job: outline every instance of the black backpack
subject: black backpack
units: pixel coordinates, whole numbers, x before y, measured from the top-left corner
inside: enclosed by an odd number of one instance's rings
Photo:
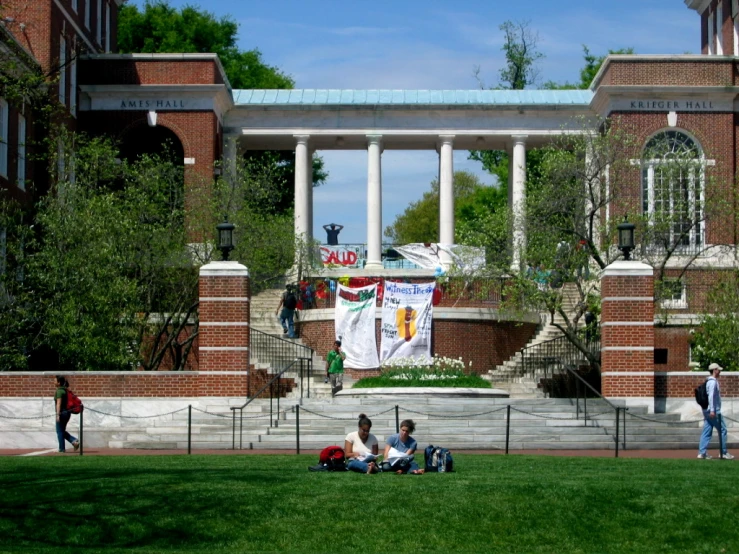
[[[291,290],[290,292],[288,292],[285,298],[284,305],[285,308],[293,310],[297,307],[297,299],[295,295]]]
[[[701,407],[704,410],[708,409],[709,401],[707,391],[707,380],[702,383],[702,384],[695,388],[695,400]]]
[[[425,450],[424,454],[425,462],[425,472],[449,472],[453,471],[453,459],[451,453],[448,449],[440,447],[434,447],[433,445],[429,445]]]

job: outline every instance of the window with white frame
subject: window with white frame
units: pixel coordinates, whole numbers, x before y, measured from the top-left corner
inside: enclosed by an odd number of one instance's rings
[[[705,224],[704,219],[704,196],[705,166],[711,163],[704,158],[702,148],[690,137],[681,131],[670,130],[657,133],[646,144],[641,162],[642,168],[642,189],[643,211],[653,231],[652,241],[654,246],[673,248],[677,251],[700,248],[704,245]]]
[[[71,0],[71,6],[74,12],[77,12],[78,10],[78,0]]]
[[[96,14],[96,37],[98,45],[102,45],[102,0],[97,0],[96,7],[97,7]]]
[[[110,5],[106,3],[105,16],[105,53],[110,52],[110,38],[111,16],[111,12]]]
[[[716,51],[717,55],[724,55],[723,27],[723,21],[724,17],[723,8],[723,2],[719,0],[716,10],[716,34],[717,38],[716,45]]]
[[[9,110],[7,102],[2,98],[0,98],[0,176],[8,178],[8,146],[9,124]]]
[[[90,29],[91,17],[91,4],[92,0],[84,0],[85,4],[84,24],[87,29]]]
[[[59,102],[64,105],[66,105],[67,96],[66,95],[66,87],[67,85],[66,78],[67,69],[66,65],[67,61],[66,56],[66,46],[64,36],[60,35],[59,62],[59,81],[58,85],[59,89]]]
[[[661,306],[666,309],[685,309],[688,307],[687,302],[687,293],[684,280],[677,278],[666,278],[657,284],[657,294],[660,299]]]
[[[73,57],[70,63],[70,111],[72,116],[76,118],[77,102],[77,62],[76,57]]]
[[[17,161],[17,185],[21,190],[25,190],[26,172],[26,118],[20,114],[18,116],[18,138]]]
[[[709,56],[715,54],[714,42],[715,42],[715,12],[709,12],[707,16],[708,22],[708,37],[707,52]]]

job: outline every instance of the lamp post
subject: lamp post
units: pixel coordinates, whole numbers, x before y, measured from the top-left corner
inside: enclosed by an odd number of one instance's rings
[[[224,221],[216,226],[218,238],[217,248],[221,251],[222,257],[222,261],[228,261],[230,251],[234,249],[233,238],[233,231],[235,228],[235,224],[229,223],[226,217],[224,217]]]
[[[631,260],[631,252],[634,248],[634,233],[635,225],[627,221],[627,216],[624,216],[624,221],[617,226],[618,234],[618,248],[623,252],[624,260]]]

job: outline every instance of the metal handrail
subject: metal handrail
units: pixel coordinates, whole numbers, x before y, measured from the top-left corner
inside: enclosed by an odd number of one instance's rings
[[[576,377],[577,388],[576,409],[576,419],[579,420],[580,406],[580,396],[579,394],[581,382],[599,398],[607,403],[611,408],[615,410],[616,422],[615,446],[616,450],[615,454],[618,458],[619,429],[620,411],[623,410],[623,448],[626,449],[626,411],[628,411],[628,407],[623,407],[615,405],[607,399],[580,375],[570,365],[565,365],[564,368],[568,373]],[[584,407],[584,421],[586,427],[587,425],[587,395],[583,393]]]
[[[235,449],[236,415],[236,410],[240,410],[240,421],[239,425],[240,433],[240,449],[242,448],[241,439],[243,435],[243,412],[244,408],[261,395],[268,388],[270,388],[270,427],[272,427],[273,419],[272,399],[273,397],[273,383],[279,380],[282,375],[290,369],[296,363],[301,362],[301,371],[302,369],[302,359],[297,358],[278,373],[274,375],[272,379],[263,386],[257,393],[253,395],[241,406],[230,407],[232,414],[232,449]],[[278,393],[278,404],[277,411],[279,415],[279,390]]]
[[[570,345],[572,344],[565,335],[535,344],[525,347],[521,350],[523,370],[524,374],[533,373],[535,368],[531,367],[533,358],[529,351],[535,350],[542,353],[540,358],[546,361],[545,370],[545,377],[547,377],[550,363],[555,362],[563,366],[574,361],[574,357],[585,356],[573,344],[572,349],[565,353],[569,355],[569,360],[560,354],[565,350],[561,345]],[[592,352],[600,351],[600,339],[594,339],[588,342]]]

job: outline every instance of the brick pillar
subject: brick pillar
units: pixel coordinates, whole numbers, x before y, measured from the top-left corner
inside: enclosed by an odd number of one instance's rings
[[[216,261],[201,267],[199,282],[199,312],[200,316],[199,345],[199,368],[201,372],[240,372],[247,375],[249,360],[249,325],[250,317],[249,300],[250,288],[248,269],[237,262],[225,261]]]
[[[634,261],[618,261],[605,268],[601,282],[602,307],[601,320],[601,349],[602,394],[607,398],[644,397],[654,398],[654,284],[653,269],[648,265]]]

